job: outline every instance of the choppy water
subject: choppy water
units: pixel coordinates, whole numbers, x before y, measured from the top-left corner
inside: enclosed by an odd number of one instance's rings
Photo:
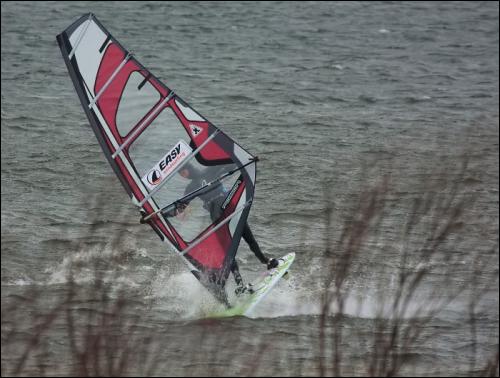
[[[455,253],[449,281],[443,279],[447,261],[436,261],[425,285],[428,294],[442,295],[445,284],[458,286],[472,278],[471,256],[477,252],[488,265],[474,277],[488,288],[478,309],[476,354],[471,343],[471,332],[467,322],[467,294],[456,299],[422,332],[432,336],[414,346],[406,373],[465,375],[477,353],[479,369],[498,347],[498,247],[491,256],[486,254],[498,241],[499,135],[499,2],[418,2],[399,3],[313,2],[217,3],[119,2],[1,2],[1,188],[2,306],[35,286],[45,293],[38,301],[45,310],[64,293],[70,262],[98,255],[115,263],[120,272],[117,280],[141,303],[152,306],[140,323],[141,330],[163,334],[170,341],[164,350],[164,360],[173,362],[156,374],[229,374],[320,375],[320,361],[329,364],[331,354],[318,352],[320,300],[325,280],[323,253],[326,238],[325,213],[328,203],[334,207],[331,228],[335,243],[346,220],[352,212],[362,190],[390,174],[387,211],[376,233],[370,236],[349,277],[343,342],[342,374],[365,374],[366,361],[380,303],[375,293],[383,286],[389,294],[395,284],[401,248],[417,249],[429,235],[426,227],[418,229],[406,245],[402,241],[402,228],[412,199],[422,196],[427,185],[440,194],[439,181],[458,181],[464,192],[475,196],[475,202],[463,218],[462,229],[448,249]],[[105,160],[85,118],[54,37],[83,13],[92,11],[117,39],[171,88],[260,159],[257,192],[249,223],[266,253],[279,256],[294,250],[298,255],[291,279],[277,289],[278,303],[266,300],[253,318],[206,322],[198,319],[203,312],[203,291],[153,234],[138,224],[138,215]],[[59,355],[67,347],[64,327],[56,327],[51,336],[46,371],[62,374],[72,371],[71,361],[61,362]],[[238,253],[246,278],[255,277],[261,268],[244,245]],[[209,353],[226,339],[242,341],[219,357]],[[16,353],[4,353],[4,331],[2,327],[2,370],[15,360]],[[82,287],[93,280],[92,272],[85,270],[76,277]],[[469,169],[463,177],[458,174],[464,153],[469,157]],[[27,325],[20,339],[36,332]],[[426,299],[413,298],[411,305],[416,308]],[[112,242],[120,234],[122,244]],[[92,306],[81,302],[82,309]]]

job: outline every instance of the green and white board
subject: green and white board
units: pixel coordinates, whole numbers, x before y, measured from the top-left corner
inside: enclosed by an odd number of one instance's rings
[[[250,315],[252,311],[265,297],[275,286],[288,270],[295,259],[295,253],[289,253],[279,259],[279,266],[270,270],[256,282],[252,286],[253,292],[250,294],[243,294],[232,307],[221,312],[209,314],[209,316],[214,318],[221,317],[246,316]]]

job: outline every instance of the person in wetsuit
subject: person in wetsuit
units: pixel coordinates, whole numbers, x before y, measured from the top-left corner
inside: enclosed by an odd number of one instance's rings
[[[228,194],[221,182],[216,182],[200,192],[196,193],[196,197],[200,198],[203,202],[203,206],[209,213],[213,222],[220,218],[223,212],[222,206]],[[263,254],[247,222],[246,222],[243,229],[242,237],[248,245],[251,250],[259,260],[259,261],[267,266],[268,270],[278,266],[278,260],[274,258],[269,258]],[[206,185],[207,183],[197,169],[188,163],[178,172],[182,177],[191,180],[185,190],[184,195],[191,193]],[[231,269],[237,285],[236,292],[238,295],[246,291],[248,287],[244,285],[236,260],[234,260]],[[170,215],[178,215],[185,210],[191,199],[188,199],[174,209]],[[215,179],[219,175],[214,175]]]

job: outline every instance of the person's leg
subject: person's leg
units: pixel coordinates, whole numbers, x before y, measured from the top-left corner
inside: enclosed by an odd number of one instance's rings
[[[228,308],[232,307],[231,306],[228,300],[227,294],[225,289],[224,287],[224,283],[217,279],[215,274],[209,274],[207,278],[207,288],[213,293],[216,298]]]
[[[238,287],[241,286],[243,286],[243,280],[241,274],[240,274],[238,265],[236,261],[235,259],[231,267],[231,272],[232,272],[236,283]]]
[[[242,236],[243,238],[249,246],[249,247],[255,255],[263,264],[267,264],[269,259],[263,254],[252,232],[249,227],[248,223],[246,223],[244,228],[243,231]]]

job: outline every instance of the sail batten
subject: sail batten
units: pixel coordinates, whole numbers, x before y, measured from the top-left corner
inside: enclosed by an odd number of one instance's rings
[[[133,139],[137,136],[137,134],[141,132],[151,119],[155,117],[165,104],[173,97],[174,93],[171,91],[167,97],[166,97],[159,103],[154,108],[144,121],[140,123],[121,145],[116,149],[112,156],[114,158],[121,153],[122,150],[130,144]]]
[[[92,18],[92,14],[89,14],[88,18],[88,22],[85,26],[80,32],[77,38],[77,40],[74,46],[69,54],[69,59],[71,59],[75,53],[79,45],[89,26]]]
[[[102,94],[107,88],[119,72],[125,65],[127,61],[133,56],[129,53],[115,70],[109,78],[108,78],[106,82],[89,104],[89,108],[92,108],[98,100]]]
[[[181,169],[203,149],[217,134],[219,130],[217,130],[212,134],[194,151],[190,152],[185,159],[156,186],[152,189],[150,193],[138,204],[141,206],[155,194],[159,190]]]

